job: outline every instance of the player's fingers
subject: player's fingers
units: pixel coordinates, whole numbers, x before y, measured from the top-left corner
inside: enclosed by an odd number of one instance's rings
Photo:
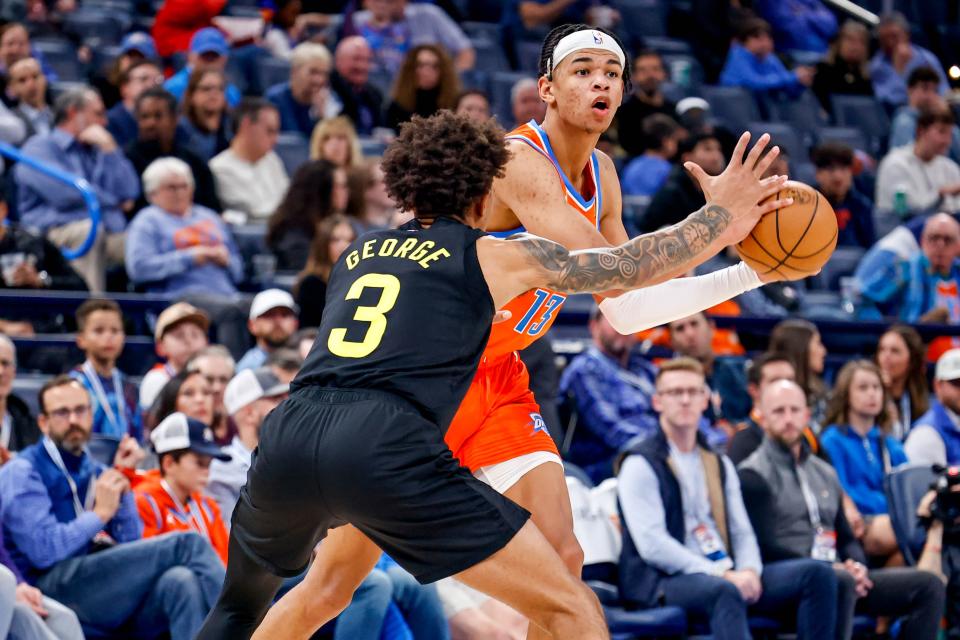
[[[505,321],[509,320],[512,316],[512,312],[508,310],[498,310],[493,317],[492,324],[498,324]]]
[[[769,134],[763,133],[751,149],[747,156],[744,164],[748,169],[755,170],[763,152],[766,148],[771,139]]]
[[[757,178],[761,178],[780,154],[780,148],[777,146],[773,146],[756,164],[754,170],[754,174]]]
[[[741,136],[736,145],[732,154],[730,164],[729,162],[728,167],[742,164],[745,151],[752,135],[746,130]]]
[[[780,186],[788,180],[788,176],[780,175],[772,175],[774,176],[769,176],[760,180],[761,186],[765,189],[771,185],[775,185]]]
[[[698,183],[703,190],[705,190],[706,184],[710,177],[697,163],[690,161],[684,163],[684,167]]]
[[[765,215],[779,209],[787,207],[793,204],[793,198],[787,198],[772,200],[762,203],[758,207],[761,215]]]

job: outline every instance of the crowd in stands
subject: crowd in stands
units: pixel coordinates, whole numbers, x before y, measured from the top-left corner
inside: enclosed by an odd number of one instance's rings
[[[623,189],[625,227],[635,236],[679,221],[706,201],[682,163],[693,160],[711,174],[722,171],[742,130],[769,131],[784,155],[771,170],[814,185],[837,213],[838,251],[823,273],[804,281],[769,284],[715,307],[638,335],[621,336],[595,306],[558,357],[543,339],[522,354],[544,417],[568,463],[586,473],[568,481],[573,499],[598,502],[573,510],[591,574],[615,586],[611,608],[681,607],[690,626],[723,638],[746,638],[761,618],[803,638],[889,633],[900,638],[934,638],[945,615],[949,634],[960,634],[960,574],[953,575],[930,494],[915,509],[928,528],[914,540],[900,540],[885,483],[899,466],[960,465],[960,349],[960,178],[960,104],[944,70],[959,61],[960,47],[905,0],[871,26],[814,0],[649,0],[349,0],[162,0],[32,0],[0,6],[0,140],[41,165],[83,179],[100,208],[100,223],[93,230],[86,197],[31,163],[5,156],[0,174],[0,295],[47,295],[70,302],[54,312],[3,296],[0,317],[0,637],[43,638],[193,636],[220,590],[231,518],[265,417],[284,397],[318,332],[331,270],[348,246],[365,232],[407,222],[385,190],[379,157],[405,121],[448,109],[480,121],[495,118],[508,130],[546,114],[536,76],[540,42],[550,27],[574,21],[614,30],[633,61],[627,94],[599,147],[612,157]],[[326,634],[336,638],[524,638],[527,624],[521,615],[451,579],[424,587],[385,556]],[[894,321],[878,338],[829,355],[836,338],[815,323]],[[759,332],[718,321],[725,316],[778,320]],[[579,528],[590,513],[601,513],[602,545]],[[698,267],[697,275],[737,263],[731,250]],[[64,258],[94,231],[93,245],[79,257]],[[128,296],[155,306],[130,311]]]

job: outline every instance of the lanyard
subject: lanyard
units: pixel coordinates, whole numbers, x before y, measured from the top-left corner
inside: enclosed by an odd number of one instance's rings
[[[86,496],[86,509],[79,498],[77,485],[66,468],[61,455],[57,447],[49,438],[45,436],[42,441],[46,451],[53,462],[63,474],[71,491],[76,514],[79,518],[86,510],[92,509],[95,491],[94,486],[94,477],[91,476]]]
[[[98,375],[91,362],[87,360],[82,366],[81,370],[93,391],[98,403],[102,408],[108,421],[112,427],[113,434],[121,437],[127,433],[127,424],[126,413],[124,409],[125,399],[123,393],[121,373],[115,367],[111,373],[111,378],[117,405],[118,415],[115,414]]]
[[[12,435],[12,419],[9,413],[4,412],[0,421],[0,444],[4,447],[9,448]]]
[[[210,535],[203,517],[202,508],[197,504],[199,514],[194,513],[192,506],[196,501],[189,498],[186,504],[181,503],[175,492],[173,492],[166,480],[162,478],[161,486],[174,503],[177,510],[182,514],[188,517],[192,527],[209,540],[210,540]]]
[[[819,532],[823,528],[818,504],[815,496],[808,482],[806,473],[801,465],[797,463],[796,470],[802,494],[807,506],[808,514],[811,524],[815,531]]]

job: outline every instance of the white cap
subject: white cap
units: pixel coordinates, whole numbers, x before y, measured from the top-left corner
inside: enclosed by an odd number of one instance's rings
[[[947,351],[941,355],[936,364],[935,373],[935,379],[942,381],[956,380],[960,379],[960,348],[956,348]]]
[[[698,97],[688,97],[680,100],[677,104],[675,109],[678,116],[682,116],[687,112],[693,109],[700,109],[706,111],[710,111],[710,105],[705,99]]]
[[[286,291],[274,288],[275,289],[268,289],[257,294],[253,300],[250,308],[249,319],[254,320],[275,308],[287,308],[297,314],[298,308],[291,294]]]
[[[227,385],[224,391],[224,404],[229,415],[233,415],[246,406],[259,399],[277,396],[288,393],[290,386],[280,380],[269,367],[262,367],[257,369],[246,369],[238,373]]]
[[[213,432],[207,425],[180,412],[175,412],[167,417],[151,431],[150,439],[157,454],[161,454],[173,451],[188,450],[224,461],[230,460],[230,455],[223,452],[215,443]]]

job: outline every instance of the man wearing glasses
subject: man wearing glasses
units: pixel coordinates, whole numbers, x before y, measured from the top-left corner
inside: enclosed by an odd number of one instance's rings
[[[729,459],[710,450],[699,426],[709,399],[702,364],[684,356],[664,363],[657,374],[653,406],[660,414],[660,428],[653,436],[622,454],[618,480],[618,494],[624,530],[620,567],[620,595],[630,606],[679,606],[685,610],[689,619],[708,623],[712,634],[719,640],[751,638],[747,614],[775,616],[777,611],[796,611],[798,639],[835,637],[837,581],[830,566],[806,558],[762,564],[757,541],[744,506],[736,471]]]
[[[132,439],[121,445],[110,469],[93,459],[85,450],[92,431],[92,413],[89,392],[74,379],[63,375],[46,382],[39,394],[41,441],[21,451],[0,473],[0,517],[7,546],[17,566],[28,582],[50,597],[71,605],[87,635],[155,636],[168,630],[172,640],[192,638],[218,594],[224,575],[223,566],[213,549],[196,533],[179,533],[141,541],[142,527],[128,479],[143,453]]]

